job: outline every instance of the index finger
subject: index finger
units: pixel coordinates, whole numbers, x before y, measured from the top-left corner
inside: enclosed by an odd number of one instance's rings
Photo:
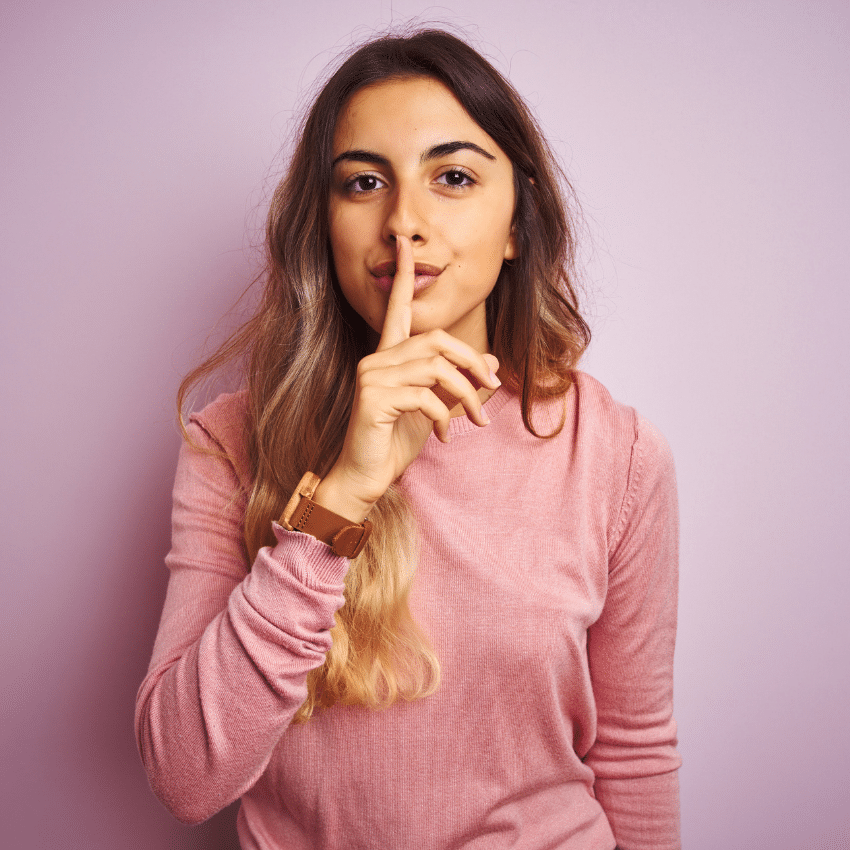
[[[412,243],[407,237],[399,235],[396,238],[396,270],[380,339],[377,350],[383,350],[394,346],[410,337],[412,317],[412,305],[415,283],[415,267],[413,259]]]

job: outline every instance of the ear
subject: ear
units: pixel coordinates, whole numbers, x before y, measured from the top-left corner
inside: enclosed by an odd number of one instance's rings
[[[506,260],[512,260],[516,258],[518,254],[515,235],[515,225],[512,224],[507,244],[505,249],[504,258]],[[527,177],[532,186],[536,185],[535,180],[531,177]]]
[[[512,260],[516,258],[517,252],[515,234],[515,228],[512,224],[504,254],[504,260]]]

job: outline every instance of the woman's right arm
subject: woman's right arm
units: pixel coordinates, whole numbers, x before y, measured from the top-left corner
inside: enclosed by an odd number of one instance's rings
[[[343,605],[343,581],[348,562],[311,536],[275,527],[278,545],[261,550],[249,573],[242,542],[246,490],[218,442],[196,423],[190,423],[190,437],[202,450],[183,444],[175,485],[172,549],[166,560],[172,573],[151,667],[137,698],[136,724],[139,747],[154,791],[176,816],[188,822],[200,822],[242,795],[261,776],[277,743],[307,695],[306,675],[324,662],[336,611]],[[359,363],[355,401],[341,455],[316,492],[314,501],[354,522],[360,522],[378,498],[418,454],[431,431],[446,440],[451,407],[459,400],[471,420],[485,426],[476,389],[460,368],[493,390],[499,382],[492,373],[499,361],[438,330],[410,337],[415,272],[410,241],[398,236],[398,268],[377,351]]]
[[[189,434],[200,449],[183,443],[174,488],[173,541],[167,560],[171,573],[165,605],[149,671],[138,693],[136,711],[137,742],[154,792],[175,816],[192,824],[206,819],[249,790],[263,772],[283,732],[306,697],[306,675],[324,662],[336,610],[343,605],[343,581],[348,562],[312,537],[275,527],[278,545],[262,549],[248,573],[241,533],[245,504],[240,483],[230,462],[220,455],[221,447],[196,422],[189,422]]]

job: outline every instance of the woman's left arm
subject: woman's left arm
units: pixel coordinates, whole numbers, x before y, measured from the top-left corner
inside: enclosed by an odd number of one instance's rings
[[[584,761],[596,774],[595,794],[606,813],[619,845],[628,850],[679,850],[680,846],[677,735],[673,711],[673,662],[677,615],[678,581],[678,510],[674,465],[668,445],[661,434],[648,422],[637,416],[627,485],[609,555],[608,587],[604,609],[598,621],[588,630],[588,655],[597,711],[597,739]]]

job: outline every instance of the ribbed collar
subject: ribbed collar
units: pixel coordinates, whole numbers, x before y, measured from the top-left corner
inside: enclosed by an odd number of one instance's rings
[[[513,395],[502,384],[482,407],[491,421],[493,421]],[[452,418],[449,424],[448,434],[451,438],[465,434],[479,431],[480,427],[472,422],[464,413],[463,415]],[[430,439],[437,440],[436,436],[432,433]]]

